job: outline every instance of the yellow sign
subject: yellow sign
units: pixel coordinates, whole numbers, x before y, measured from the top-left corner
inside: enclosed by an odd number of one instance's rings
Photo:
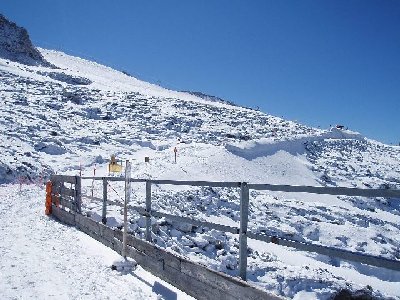
[[[109,165],[109,172],[112,173],[121,173],[122,171],[122,164],[118,164],[116,160],[115,155],[112,155],[111,158]]]
[[[109,172],[118,173],[122,172],[122,165],[116,164],[111,164],[110,162],[109,167]]]

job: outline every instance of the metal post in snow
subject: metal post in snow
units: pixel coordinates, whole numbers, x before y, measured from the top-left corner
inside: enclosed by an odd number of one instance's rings
[[[130,181],[131,177],[131,164],[128,159],[126,162],[125,175],[125,191],[124,212],[124,224],[123,239],[122,256],[126,259],[127,236],[127,210],[128,202],[130,201],[131,183]]]
[[[151,219],[150,215],[151,211],[151,182],[152,181],[148,180],[146,182],[146,210],[147,214],[146,219],[146,240],[150,242],[151,242]]]
[[[107,220],[106,215],[108,195],[107,194],[107,179],[105,178],[103,178],[103,199],[102,216],[102,223],[105,224],[106,224]]]
[[[249,202],[249,190],[248,186],[246,182],[242,182],[241,185],[240,213],[240,219],[239,242],[239,276],[244,280],[246,280],[247,266],[247,228],[248,224]]]

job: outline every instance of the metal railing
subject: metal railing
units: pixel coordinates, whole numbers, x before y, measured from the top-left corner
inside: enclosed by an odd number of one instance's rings
[[[394,260],[347,250],[305,242],[290,239],[271,235],[255,233],[248,231],[249,205],[249,190],[260,190],[290,192],[300,192],[316,194],[373,197],[400,198],[400,190],[386,189],[367,189],[336,187],[293,186],[287,185],[255,184],[249,184],[245,182],[225,182],[191,181],[159,180],[149,179],[132,179],[128,180],[133,183],[145,183],[146,187],[145,208],[137,206],[133,206],[129,205],[128,208],[135,210],[140,214],[146,217],[146,227],[145,236],[147,241],[151,242],[151,217],[164,217],[173,221],[177,221],[239,235],[239,276],[246,281],[247,261],[247,238],[295,248],[302,251],[307,251],[339,258],[369,265],[379,267],[400,271],[400,260]],[[151,191],[152,184],[163,185],[170,185],[206,187],[236,188],[240,189],[240,223],[239,227],[223,225],[205,221],[201,221],[186,217],[173,215],[158,211],[152,210]],[[103,181],[103,193],[102,222],[106,223],[107,204],[116,205],[121,205],[120,203],[108,200],[107,187],[109,181],[125,181],[124,177],[77,177],[76,183],[82,180]],[[62,176],[58,175],[60,181]]]

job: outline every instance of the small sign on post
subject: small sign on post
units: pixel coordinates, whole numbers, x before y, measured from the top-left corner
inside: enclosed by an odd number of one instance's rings
[[[122,260],[118,260],[113,263],[111,269],[119,271],[131,272],[137,264],[135,260],[127,260],[127,235],[128,231],[127,212],[127,207],[130,200],[131,188],[131,164],[129,160],[127,160],[125,170],[125,190],[124,213],[124,222],[123,235],[122,256]]]
[[[177,147],[174,147],[174,151],[175,163],[176,165],[177,159],[177,150],[178,152]]]
[[[122,163],[121,161],[119,165],[116,159],[115,155],[111,155],[110,164],[109,162],[108,169],[109,173],[121,173],[122,171]]]

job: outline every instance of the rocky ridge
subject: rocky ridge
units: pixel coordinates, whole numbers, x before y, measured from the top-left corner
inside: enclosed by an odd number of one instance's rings
[[[25,64],[30,65],[40,65],[50,67],[51,65],[45,60],[41,54],[33,45],[31,41],[28,33],[26,29],[8,20],[0,13],[0,57]]]

